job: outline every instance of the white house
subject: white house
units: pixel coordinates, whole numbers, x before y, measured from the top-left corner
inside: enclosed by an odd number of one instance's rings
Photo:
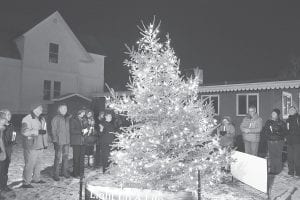
[[[23,114],[29,111],[30,105],[35,102],[51,103],[51,99],[56,98],[67,93],[77,93],[89,97],[96,93],[102,93],[104,88],[104,60],[105,56],[90,53],[85,49],[61,16],[58,12],[54,13],[32,28],[14,40],[20,55],[20,59],[0,57],[0,108],[8,108],[15,114]]]

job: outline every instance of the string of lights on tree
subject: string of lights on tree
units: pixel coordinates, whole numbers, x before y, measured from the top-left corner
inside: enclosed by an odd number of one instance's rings
[[[114,146],[117,150],[112,152],[111,158],[113,162],[109,170],[117,176],[121,187],[133,187],[173,191],[186,190],[194,190],[197,186],[197,170],[200,170],[202,178],[207,183],[213,184],[219,180],[222,175],[221,168],[230,162],[229,151],[220,149],[217,137],[212,135],[214,111],[211,104],[205,104],[199,98],[199,76],[183,79],[179,69],[179,61],[170,45],[171,41],[167,34],[165,42],[161,42],[158,36],[160,24],[156,26],[154,22],[147,26],[138,27],[142,36],[137,43],[137,48],[128,48],[129,59],[123,62],[129,68],[130,80],[128,87],[132,95],[121,97],[111,89],[112,96],[109,100],[109,107],[126,116],[132,122],[131,126],[122,128],[121,132],[116,134],[117,138]]]

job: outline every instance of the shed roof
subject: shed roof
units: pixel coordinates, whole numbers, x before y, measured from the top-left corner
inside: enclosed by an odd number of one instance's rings
[[[258,82],[246,83],[230,84],[214,85],[200,86],[200,92],[205,93],[220,92],[239,91],[246,91],[259,90],[278,89],[279,89],[300,88],[300,80],[288,80],[284,81],[274,81]]]
[[[63,95],[62,95],[56,98],[52,99],[52,101],[55,101],[53,102],[64,100],[69,98],[74,97],[76,96],[91,102],[92,100],[89,98],[77,93],[68,93]]]

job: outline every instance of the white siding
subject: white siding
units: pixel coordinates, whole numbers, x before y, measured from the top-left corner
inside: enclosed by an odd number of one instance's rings
[[[20,82],[21,70],[21,61],[19,60],[7,58],[0,57],[0,108],[6,108],[12,111],[12,113],[18,113],[19,103]]]

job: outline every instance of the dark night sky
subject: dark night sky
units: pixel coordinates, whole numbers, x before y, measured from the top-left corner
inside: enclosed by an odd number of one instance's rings
[[[149,1],[139,0],[121,0],[117,1],[111,0],[104,1],[98,0],[65,1],[61,0],[41,0],[5,1],[1,0],[0,17],[0,33],[9,31],[22,33],[29,22],[38,23],[41,19],[45,18],[57,9],[78,37],[97,49],[104,51],[107,58],[105,69],[106,82],[115,87],[124,85],[128,77],[126,68],[121,64],[126,57],[124,44],[134,45],[139,36],[137,27],[142,19],[146,23],[151,21],[154,15],[162,21],[161,30],[162,34],[170,33],[172,44],[177,55],[181,60],[181,68],[190,68],[198,66],[204,69],[204,83],[212,83],[230,81],[243,81],[257,79],[272,79],[278,74],[279,70],[289,64],[289,56],[293,54],[300,55],[300,3],[293,3],[286,1],[257,1],[253,0],[219,1],[183,0],[179,1],[173,0],[153,0]]]

